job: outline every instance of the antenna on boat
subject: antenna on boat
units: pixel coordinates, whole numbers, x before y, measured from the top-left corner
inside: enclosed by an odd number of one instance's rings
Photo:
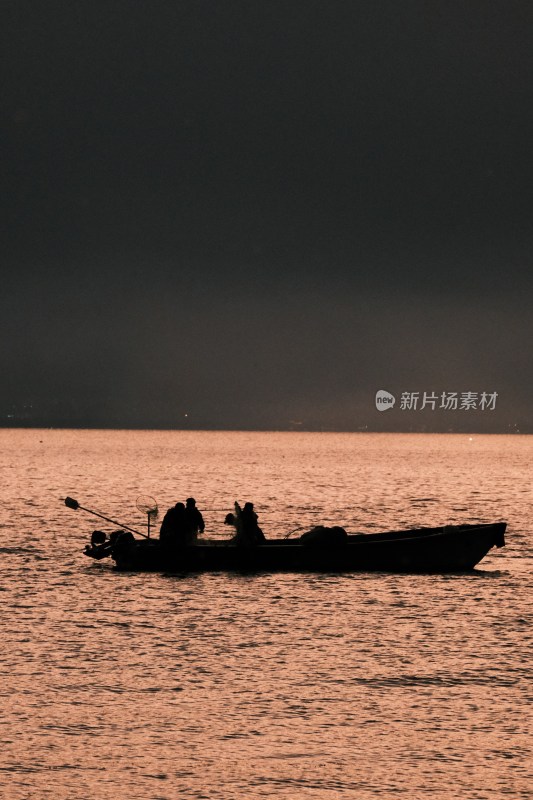
[[[147,537],[150,538],[150,531],[151,521],[157,519],[158,513],[158,507],[157,502],[152,496],[139,496],[136,502],[136,506],[138,510],[147,515]]]

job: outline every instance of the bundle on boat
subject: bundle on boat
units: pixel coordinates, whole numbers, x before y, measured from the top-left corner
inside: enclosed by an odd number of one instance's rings
[[[313,528],[299,537],[299,540],[302,545],[313,548],[332,548],[345,546],[348,542],[348,535],[345,529],[338,526],[328,527],[319,525]]]

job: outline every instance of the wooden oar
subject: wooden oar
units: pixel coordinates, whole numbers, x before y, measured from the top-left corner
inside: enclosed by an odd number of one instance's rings
[[[145,534],[130,527],[122,523],[107,517],[97,512],[84,507],[79,504],[78,501],[70,497],[66,497],[64,501],[65,505],[74,510],[80,509],[99,517],[106,521],[118,526],[143,537],[148,538]]]

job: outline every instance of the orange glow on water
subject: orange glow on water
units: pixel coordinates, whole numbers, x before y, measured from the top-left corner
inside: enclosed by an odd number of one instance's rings
[[[531,610],[530,544],[523,525],[530,511],[531,489],[523,482],[531,446],[527,437],[452,437],[292,434],[6,431],[1,433],[6,495],[3,564],[3,683],[2,773],[9,800],[52,795],[85,798],[262,797],[373,798],[377,796],[434,797],[446,800],[527,796],[530,658],[527,617]],[[134,500],[141,494],[156,495],[162,508],[193,492],[207,520],[209,535],[228,535],[220,521],[235,498],[254,500],[265,531],[271,536],[303,521],[343,522],[353,529],[384,529],[423,522],[495,516],[506,504],[511,530],[507,549],[489,557],[479,573],[467,576],[335,575],[205,575],[185,577],[115,574],[104,564],[90,563],[80,554],[93,522],[63,507],[57,498],[70,494],[135,525],[143,525]]]

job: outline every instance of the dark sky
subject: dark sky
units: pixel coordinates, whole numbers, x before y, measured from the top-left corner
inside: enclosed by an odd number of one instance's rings
[[[533,7],[530,2],[357,0],[316,2],[114,1],[98,2],[5,0],[0,11],[4,81],[2,105],[2,315],[0,424],[358,429],[533,430],[533,312]],[[375,411],[375,390],[499,392],[495,411]]]

